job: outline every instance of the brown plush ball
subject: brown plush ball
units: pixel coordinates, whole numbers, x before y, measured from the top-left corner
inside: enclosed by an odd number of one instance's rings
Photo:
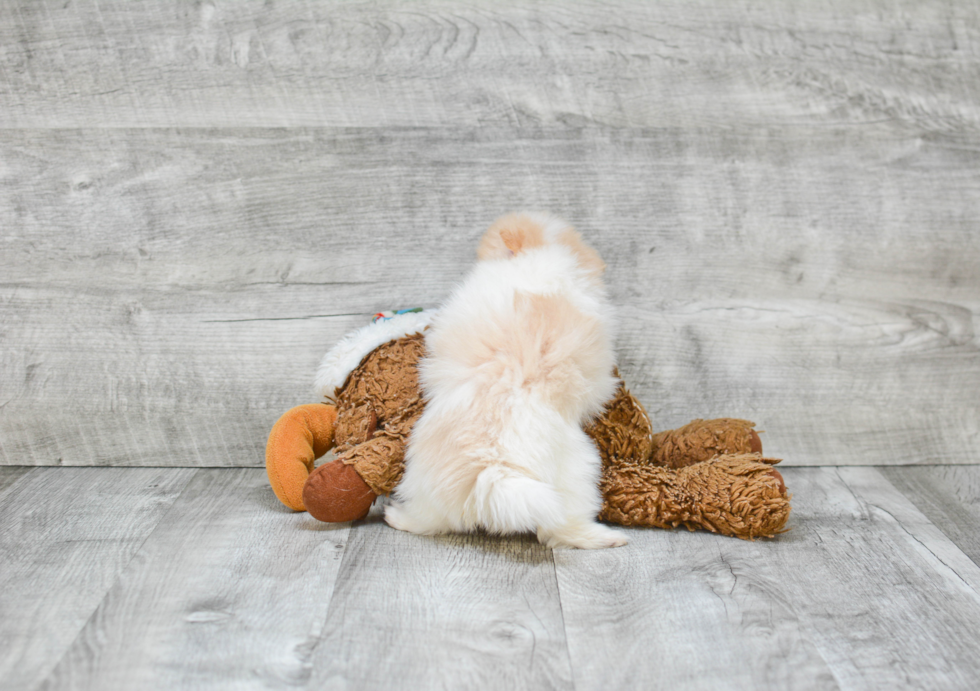
[[[317,467],[307,478],[303,491],[303,500],[306,510],[316,519],[327,522],[344,522],[362,519],[368,514],[370,508],[377,496],[358,474],[354,467],[335,460]]]

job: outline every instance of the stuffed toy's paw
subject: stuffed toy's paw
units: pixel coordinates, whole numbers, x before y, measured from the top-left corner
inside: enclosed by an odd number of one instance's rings
[[[316,519],[326,522],[343,522],[359,520],[366,516],[378,495],[371,488],[362,478],[354,466],[335,459],[318,467],[307,478],[303,487],[302,497],[305,508]]]

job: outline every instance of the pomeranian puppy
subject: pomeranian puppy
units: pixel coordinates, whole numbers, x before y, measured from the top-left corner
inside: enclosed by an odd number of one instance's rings
[[[477,264],[435,317],[426,335],[427,353],[420,365],[420,383],[428,403],[407,444],[405,473],[385,514],[386,522],[398,529],[421,534],[483,530],[496,534],[533,531],[549,547],[603,548],[627,544],[625,534],[595,522],[601,503],[599,487],[600,456],[581,426],[599,413],[614,393],[613,313],[601,277],[606,265],[571,226],[555,218],[536,214],[513,214],[495,221],[479,243]]]

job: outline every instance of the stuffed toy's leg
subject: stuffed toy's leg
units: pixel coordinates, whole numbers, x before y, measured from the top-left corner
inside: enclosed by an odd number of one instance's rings
[[[403,473],[404,440],[394,435],[381,432],[365,442],[353,446],[333,460],[320,466],[309,475],[302,490],[303,503],[312,517],[325,522],[345,522],[365,518],[377,496],[391,493]]]
[[[286,412],[273,426],[268,439],[266,451],[266,467],[270,483],[277,498],[286,506],[297,511],[305,510],[302,497],[304,485],[314,466],[314,461],[332,448],[337,411],[333,406],[324,404],[308,404],[295,407]]]
[[[376,423],[372,416],[360,410],[349,411],[343,420],[339,420],[336,407],[325,404],[308,404],[292,408],[277,421],[270,432],[266,452],[266,468],[273,491],[284,505],[298,511],[308,510],[313,517],[326,522],[343,522],[364,518],[378,494],[368,482],[389,493],[400,478],[402,463],[390,463],[390,459],[400,460],[404,454],[404,443],[383,434],[371,439]],[[337,458],[314,469],[314,462],[333,447],[336,438],[346,450]]]
[[[708,420],[697,419],[677,429],[661,432],[653,435],[649,459],[651,464],[677,469],[708,460],[716,456],[727,454],[744,454],[751,453],[762,454],[762,444],[758,434],[754,429],[754,423],[746,420],[727,418]]]
[[[365,518],[377,496],[391,494],[403,474],[405,449],[408,437],[421,411],[421,407],[399,411],[403,414],[384,418],[379,426],[379,418],[369,405],[343,409],[337,421],[335,436],[335,459],[318,467],[308,477],[302,490],[302,501],[307,511],[316,519],[327,522],[346,522]]]
[[[710,420],[695,420],[683,427],[654,434],[649,418],[643,406],[621,383],[601,416],[584,428],[596,445],[605,465],[614,458],[621,462],[645,462],[671,468],[680,468],[724,454],[762,453],[762,445],[753,423],[745,420],[726,418]]]
[[[790,511],[790,498],[780,476],[756,454],[722,455],[678,470],[630,462],[614,462],[604,466],[601,484],[604,502],[599,518],[623,525],[668,528],[684,525],[692,530],[699,527],[710,531],[741,538],[771,537],[784,530]]]

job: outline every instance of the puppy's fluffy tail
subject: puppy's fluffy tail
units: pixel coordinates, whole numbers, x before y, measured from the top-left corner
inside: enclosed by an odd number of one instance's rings
[[[514,469],[498,465],[492,465],[480,472],[469,498],[470,508],[480,524],[490,532],[503,534],[536,531],[540,528],[558,525],[563,515],[560,497],[553,488]]]

